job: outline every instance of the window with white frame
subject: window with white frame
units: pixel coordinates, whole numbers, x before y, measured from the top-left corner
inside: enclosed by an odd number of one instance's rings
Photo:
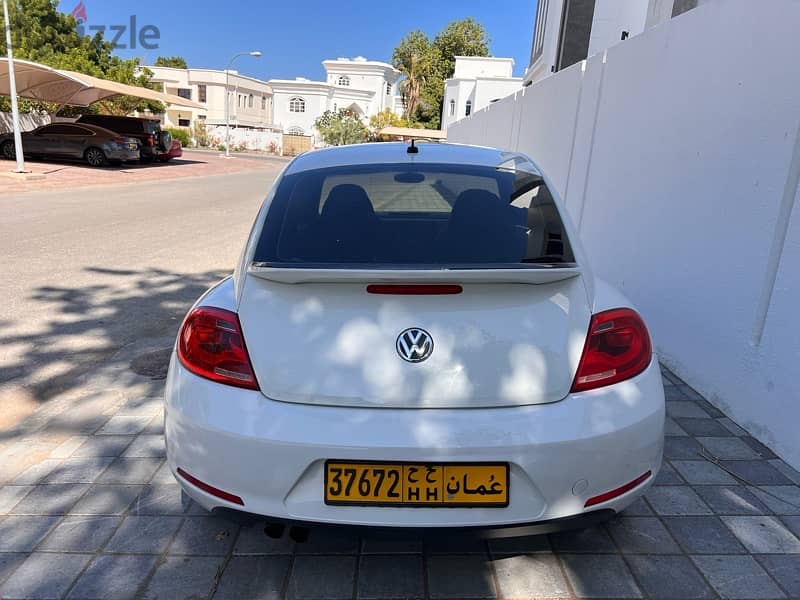
[[[472,101],[467,99],[466,103],[465,116],[469,116],[471,114],[472,108]]]
[[[252,94],[250,94],[248,98],[248,108],[253,108],[254,106],[254,95]]]
[[[289,102],[289,112],[301,113],[305,112],[306,108],[306,103],[304,99],[300,97],[292,97]]]
[[[531,66],[540,58],[543,52],[545,36],[545,30],[549,0],[539,0],[537,7],[537,12],[534,30],[534,35],[530,63]]]
[[[451,99],[449,102],[449,115],[454,117],[456,108],[456,101]]]
[[[263,95],[261,101],[262,99],[261,106],[262,110],[266,110],[267,108],[267,97]]]
[[[350,86],[350,79],[347,75],[342,75],[338,77],[337,81],[337,85],[346,87]]]
[[[392,84],[387,82],[386,85],[386,94],[387,96],[391,95],[392,91]]]

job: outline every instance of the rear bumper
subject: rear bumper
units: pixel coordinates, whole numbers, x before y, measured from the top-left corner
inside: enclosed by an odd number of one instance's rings
[[[233,509],[279,521],[337,525],[400,528],[463,528],[498,529],[569,524],[622,510],[650,486],[661,465],[664,422],[664,395],[657,361],[635,379],[602,389],[571,395],[559,402],[543,405],[488,409],[371,409],[298,405],[269,400],[259,393],[216,384],[189,373],[172,357],[166,391],[166,433],[168,462],[174,474],[179,467],[205,483],[243,498],[244,507],[219,499],[178,477],[186,492],[206,509]],[[510,503],[506,508],[351,507],[327,506],[323,501],[325,459],[430,462],[508,462],[510,466]],[[653,474],[637,488],[601,504],[586,509],[585,500],[621,486],[649,471]]]
[[[134,161],[139,160],[140,156],[138,150],[127,150],[105,149],[106,156],[109,160],[130,161]]]

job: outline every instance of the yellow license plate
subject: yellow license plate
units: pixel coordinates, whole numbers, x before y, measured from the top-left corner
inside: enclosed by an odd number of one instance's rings
[[[325,465],[325,503],[329,505],[414,506],[437,507],[471,506],[504,507],[509,504],[509,469],[506,463],[463,464],[457,463],[416,463],[346,462],[328,460]]]

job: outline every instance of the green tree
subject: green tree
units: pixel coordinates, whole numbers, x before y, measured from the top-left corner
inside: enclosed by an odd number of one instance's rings
[[[178,56],[168,57],[158,56],[155,62],[155,66],[164,67],[169,67],[181,69],[187,69],[188,67],[186,60],[182,57]]]
[[[370,117],[369,124],[371,131],[371,138],[377,141],[387,141],[390,137],[380,135],[380,131],[386,127],[392,126],[397,127],[408,127],[408,122],[400,116],[393,112],[390,108],[385,109],[385,110]]]
[[[401,84],[407,108],[406,116],[408,120],[424,127],[438,128],[440,123],[444,91],[444,81],[454,75],[456,56],[489,56],[489,38],[483,26],[472,18],[466,18],[462,20],[453,21],[430,42],[422,31],[413,31],[406,36],[395,49],[392,59],[393,65],[401,71],[405,77]]]
[[[57,0],[10,0],[9,5],[10,20],[15,58],[38,62],[55,68],[69,70],[132,85],[153,87],[150,82],[151,72],[139,70],[139,59],[124,60],[113,54],[113,44],[105,40],[100,32],[93,36],[82,36],[73,17],[57,10]],[[150,110],[154,112],[164,112],[163,104],[134,98],[121,97],[107,100],[101,105],[104,110],[118,114],[126,114],[134,110]],[[41,102],[21,101],[21,108],[25,111],[35,110],[52,111],[58,109],[55,105]],[[5,36],[0,36],[0,55],[7,55]],[[0,110],[5,110],[9,99],[0,98]]]
[[[335,112],[331,111],[327,111],[315,121],[315,127],[319,132],[324,142],[330,145],[339,146],[360,143],[366,141],[369,136],[369,131],[359,117],[354,113],[346,109],[341,109]]]
[[[423,31],[415,30],[406,35],[394,49],[391,61],[394,67],[402,73],[404,77],[400,84],[400,88],[405,104],[405,115],[408,120],[413,120],[419,107],[422,87],[426,84],[427,78],[431,76],[435,62],[433,49],[427,36]]]

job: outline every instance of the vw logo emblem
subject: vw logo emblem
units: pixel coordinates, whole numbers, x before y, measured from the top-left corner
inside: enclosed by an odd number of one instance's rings
[[[434,345],[431,335],[425,330],[418,328],[409,328],[400,333],[396,342],[396,348],[398,353],[403,360],[414,363],[421,362],[429,358],[433,351]]]

